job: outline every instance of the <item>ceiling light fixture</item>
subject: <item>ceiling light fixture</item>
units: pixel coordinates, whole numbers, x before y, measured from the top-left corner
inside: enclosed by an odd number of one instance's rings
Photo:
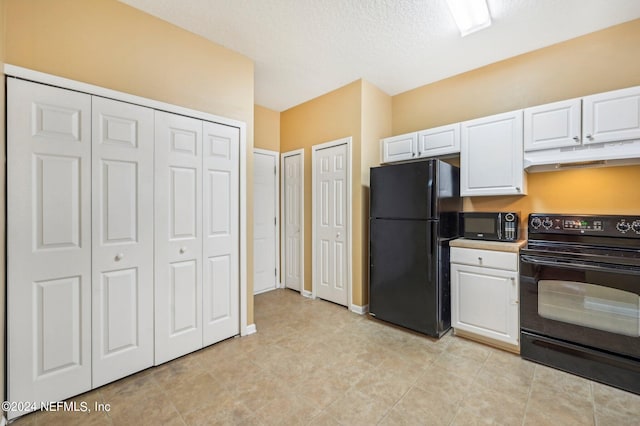
[[[491,26],[491,19],[486,0],[447,0],[447,3],[453,17],[460,31],[462,37]]]

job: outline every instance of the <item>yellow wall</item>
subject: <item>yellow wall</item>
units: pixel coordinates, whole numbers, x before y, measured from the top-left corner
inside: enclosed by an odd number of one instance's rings
[[[370,167],[378,165],[380,160],[380,139],[390,134],[392,123],[391,116],[392,98],[369,82],[363,80],[361,101],[362,109],[362,139],[360,185],[362,195],[361,225],[362,263],[362,292],[359,296],[360,303],[356,305],[368,305],[369,249],[368,239],[369,231],[369,209]]]
[[[280,152],[280,113],[258,105],[255,105],[254,110],[254,147],[273,151]]]
[[[352,136],[352,174],[353,178],[352,195],[352,239],[353,243],[352,270],[352,287],[353,303],[361,305],[359,298],[362,293],[362,277],[361,273],[362,255],[362,248],[358,241],[362,240],[361,217],[361,192],[359,179],[360,173],[360,157],[361,131],[361,99],[362,85],[361,81],[357,81],[307,102],[282,112],[280,116],[280,151],[284,152],[304,148],[305,152],[304,177],[305,184],[304,193],[304,225],[305,233],[304,237],[305,265],[304,289],[311,292],[312,260],[312,146],[318,144]]]
[[[565,99],[632,86],[640,85],[640,19],[629,22],[509,59],[400,94],[393,97],[393,134],[399,134]],[[640,166],[630,166],[528,174],[528,197],[476,197],[465,199],[464,210],[520,210],[525,221],[529,212],[561,213],[640,214],[640,194],[635,187],[640,178]]]
[[[4,345],[5,339],[5,265],[3,259],[0,263],[0,401],[5,401],[4,388],[5,383],[4,378],[5,349]],[[0,83],[0,187],[2,192],[4,192],[5,184],[5,148],[6,144],[5,135],[5,85]],[[4,67],[5,54],[6,46],[5,42],[6,38],[5,32],[6,24],[5,20],[6,12],[5,0],[0,0],[0,67]],[[5,238],[5,198],[3,193],[0,197],[0,241],[4,242]],[[5,258],[5,243],[0,243],[0,260]]]
[[[252,169],[254,93],[253,62],[241,55],[115,0],[6,0],[6,62],[15,65],[189,108],[246,122],[247,128],[247,265],[248,295],[253,294],[252,211]],[[248,296],[248,324],[253,324],[253,298]]]
[[[359,306],[368,304],[368,233],[369,167],[378,165],[380,157],[379,140],[391,132],[391,97],[367,81],[359,80],[341,88],[281,113],[280,120],[280,152],[304,148],[305,152],[304,178],[305,182],[305,198],[304,202],[305,214],[305,268],[304,289],[311,292],[312,272],[312,165],[312,146],[350,136],[352,137],[352,245],[352,304]]]

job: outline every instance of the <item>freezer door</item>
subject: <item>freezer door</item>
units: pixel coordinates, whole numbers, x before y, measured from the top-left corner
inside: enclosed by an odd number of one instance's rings
[[[434,218],[438,215],[434,201],[437,194],[437,188],[435,180],[435,172],[437,164],[434,160],[419,162],[393,165],[371,168],[370,181],[371,194],[370,199],[370,218],[425,219]]]
[[[441,306],[442,296],[439,284],[438,240],[436,233],[438,221],[428,221],[371,219],[370,228],[370,312],[377,318],[432,336],[440,336],[442,329]]]

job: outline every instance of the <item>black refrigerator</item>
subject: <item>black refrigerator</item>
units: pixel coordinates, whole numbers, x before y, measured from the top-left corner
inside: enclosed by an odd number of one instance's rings
[[[462,200],[459,194],[459,169],[441,160],[432,160],[371,168],[370,181],[370,267],[369,306],[370,314],[379,319],[434,337],[441,337],[451,326],[450,304],[450,257],[449,240],[459,237],[458,212],[462,211]]]

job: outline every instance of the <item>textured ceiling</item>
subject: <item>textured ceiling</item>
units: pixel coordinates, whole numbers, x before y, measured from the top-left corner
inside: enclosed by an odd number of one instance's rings
[[[247,56],[255,62],[255,103],[277,111],[284,110],[335,89],[360,78],[367,80],[389,94],[393,95],[494,62],[640,17],[640,0],[487,0],[494,24],[489,29],[461,38],[444,0],[119,0],[130,5]]]

